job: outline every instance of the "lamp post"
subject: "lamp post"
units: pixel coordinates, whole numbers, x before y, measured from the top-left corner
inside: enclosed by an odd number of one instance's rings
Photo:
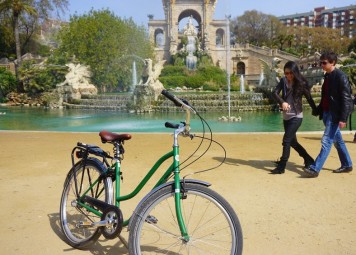
[[[227,80],[228,98],[228,115],[229,121],[231,117],[230,112],[230,73],[230,21],[231,15],[225,15],[226,19],[226,64]]]

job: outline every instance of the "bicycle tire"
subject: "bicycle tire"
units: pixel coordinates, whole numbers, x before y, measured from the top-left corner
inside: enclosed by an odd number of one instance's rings
[[[75,204],[76,198],[74,175],[76,173],[79,190],[80,193],[88,189],[91,183],[99,177],[105,170],[104,166],[97,158],[90,158],[86,160],[85,168],[83,170],[83,161],[77,163],[71,170],[65,182],[60,204],[60,225],[66,242],[73,247],[78,249],[82,249],[95,242],[101,236],[101,228],[88,226],[80,226],[78,225],[80,221],[87,222],[95,222],[100,221],[100,217],[81,207]],[[108,177],[101,180],[98,184],[93,187],[87,195],[106,202],[106,203],[113,204],[113,186],[111,178]],[[97,191],[102,190],[102,193]]]
[[[190,239],[187,243],[183,242],[181,236],[175,213],[174,194],[174,187],[171,185],[158,190],[146,199],[136,210],[130,222],[129,247],[129,255],[148,254],[216,254],[220,255],[229,254],[239,255],[242,254],[243,240],[241,225],[235,212],[225,199],[220,195],[214,191],[202,185],[190,183],[186,183],[184,187],[187,197],[181,200],[183,217],[187,228]]]

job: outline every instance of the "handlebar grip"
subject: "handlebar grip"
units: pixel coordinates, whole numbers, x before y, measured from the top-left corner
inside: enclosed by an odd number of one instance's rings
[[[169,123],[171,122],[166,122],[165,125],[166,128],[171,128],[175,129],[179,128],[179,124]]]
[[[182,104],[178,98],[172,94],[167,91],[168,90],[164,90],[160,93],[163,95],[174,103],[176,106],[181,107],[182,105]]]

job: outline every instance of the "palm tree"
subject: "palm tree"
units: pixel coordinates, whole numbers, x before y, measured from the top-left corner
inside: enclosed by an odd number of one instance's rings
[[[19,29],[19,23],[21,15],[25,13],[31,16],[37,16],[37,11],[30,5],[25,1],[17,0],[3,0],[0,4],[0,13],[6,11],[7,11],[11,12],[14,35],[16,47],[16,52],[17,62],[16,69],[20,66],[22,62],[21,55],[22,57],[21,50],[20,34]]]
[[[56,8],[64,12],[68,4],[68,0],[0,0],[0,13],[5,13],[12,18],[12,25],[14,33],[16,52],[17,63],[15,65],[15,69],[16,77],[18,80],[18,91],[23,93],[23,86],[19,79],[18,69],[22,63],[22,57],[20,35],[20,22],[26,15],[30,16],[34,18],[38,21],[40,19],[45,19],[49,16],[49,12],[54,10]],[[38,12],[35,10],[38,9]]]

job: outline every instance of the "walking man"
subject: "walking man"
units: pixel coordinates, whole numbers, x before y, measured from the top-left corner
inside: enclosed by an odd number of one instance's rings
[[[347,75],[340,70],[335,68],[337,60],[337,55],[331,52],[322,54],[320,58],[320,62],[325,73],[322,89],[321,101],[319,105],[313,113],[313,115],[319,115],[320,119],[322,119],[325,127],[321,142],[322,146],[319,154],[315,160],[314,164],[304,168],[305,173],[310,177],[317,177],[323,166],[330,152],[333,143],[337,151],[341,165],[341,167],[333,171],[335,173],[342,173],[349,172],[353,170],[351,159],[341,134],[340,129],[346,127],[347,120],[353,109],[353,102],[351,94],[351,87],[348,81]]]

